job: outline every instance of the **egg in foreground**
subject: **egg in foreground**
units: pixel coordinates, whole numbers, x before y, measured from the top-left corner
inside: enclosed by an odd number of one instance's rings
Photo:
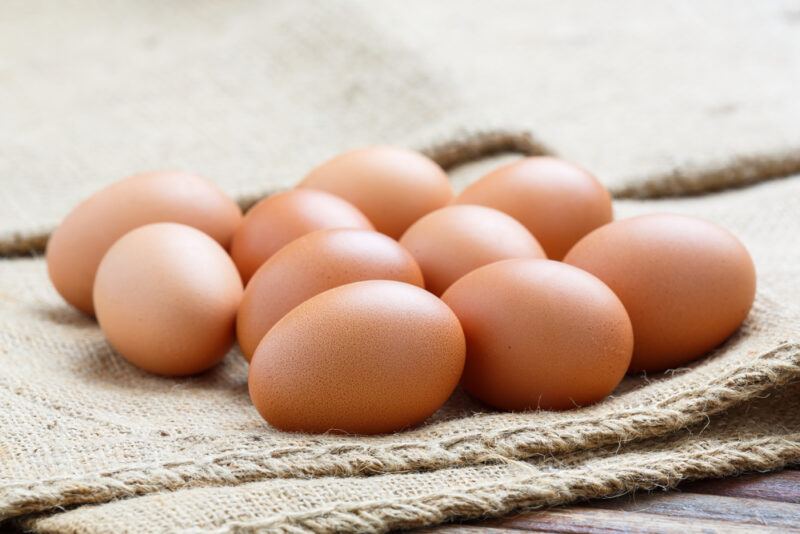
[[[209,236],[191,227],[173,223],[158,223],[143,226],[124,235],[108,251],[99,266],[94,287],[94,304],[99,325],[111,345],[129,362],[148,372],[170,376],[190,375],[211,368],[223,358],[233,343],[236,311],[242,296],[242,283],[235,266],[223,248]]]
[[[495,408],[518,411],[531,409],[562,410],[597,402],[611,393],[623,378],[630,362],[633,345],[633,334],[630,321],[621,302],[608,287],[595,277],[577,268],[550,260],[515,259],[494,263],[471,272],[453,284],[441,298],[458,316],[466,336],[467,352],[463,381],[465,391]]]
[[[606,283],[619,296],[632,320],[635,342],[631,371],[658,371],[681,366],[701,356],[721,343],[737,329],[747,316],[754,299],[756,286],[755,268],[748,252],[738,239],[725,229],[699,218],[669,214],[652,214],[621,220],[597,229],[578,242],[565,258],[565,262],[590,272]]]
[[[464,336],[457,318],[445,304],[428,292],[416,286],[394,281],[362,281],[334,288],[312,297],[292,310],[269,331],[258,346],[251,362],[249,373],[249,392],[255,406],[267,422],[281,430],[318,433],[336,431],[358,434],[375,434],[393,432],[421,423],[436,411],[449,397],[458,383],[464,364]]]

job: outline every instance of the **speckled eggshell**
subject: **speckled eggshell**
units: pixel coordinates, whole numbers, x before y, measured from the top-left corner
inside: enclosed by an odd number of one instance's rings
[[[748,252],[738,239],[726,230],[710,222],[698,218],[669,214],[653,214],[617,221],[596,230],[585,237],[567,254],[564,261],[594,274],[615,291],[627,309],[633,325],[635,342],[631,371],[657,371],[681,366],[701,356],[721,343],[735,331],[747,316],[754,299],[756,284],[755,268]]]
[[[151,373],[173,376],[194,374],[210,368],[223,358],[233,342],[236,311],[242,296],[242,283],[235,266],[225,250],[209,236],[189,226],[171,223],[158,223],[143,226],[124,235],[108,251],[98,268],[94,289],[94,304],[99,325],[112,346],[129,362]]]
[[[491,207],[507,213],[522,223],[537,239],[550,259],[560,260],[577,241],[589,232],[613,220],[613,213],[610,195],[594,176],[578,166],[553,157],[530,157],[501,167],[483,177],[465,189],[456,199],[456,204],[477,204]]]
[[[442,298],[455,312],[462,324],[467,342],[467,355],[463,378],[464,388],[475,397],[494,407],[506,410],[526,410],[531,409],[562,410],[597,402],[612,392],[624,376],[630,361],[633,344],[632,327],[623,305],[610,289],[592,275],[563,263],[547,260],[518,259],[499,262],[482,267],[461,278],[446,291]]]
[[[420,153],[405,149],[386,146],[376,146],[346,152],[316,167],[301,182],[300,187],[321,189],[342,197],[354,204],[372,221],[376,230],[398,239],[409,226],[424,215],[449,203],[454,195],[446,173],[433,161]]]
[[[399,242],[410,251],[422,269],[427,289],[437,295],[441,295],[452,283],[476,268],[501,260],[517,258],[546,258],[545,254],[538,242],[525,227],[509,215],[494,209],[476,205],[456,205],[442,208],[426,215],[411,226]]]
[[[115,183],[89,197],[73,209],[49,238],[46,252],[48,272],[52,283],[65,300],[83,312],[94,314],[92,292],[96,270],[104,254],[115,241],[132,229],[151,223],[162,222],[175,222],[192,226],[208,234],[224,247],[228,247],[235,230],[241,222],[242,214],[239,206],[211,182],[191,174],[175,172],[152,172],[132,176]]]
[[[332,288],[354,282],[366,280],[394,280],[424,287],[422,274],[414,259],[407,250],[388,236],[374,231],[349,229],[333,229],[317,231],[297,239],[284,247],[263,264],[248,283],[237,317],[237,337],[245,359],[250,359],[258,344],[269,329],[293,308],[315,295]]]
[[[373,229],[373,225],[358,209],[348,202],[334,195],[321,191],[306,189],[298,189],[272,195],[255,204],[245,215],[243,222],[234,234],[231,249],[231,255],[245,283],[247,282],[260,266],[285,245],[297,238],[320,229],[342,228]]]
[[[412,285],[394,281],[362,281],[331,289],[313,297],[292,310],[272,328],[257,347],[249,372],[249,390],[252,401],[265,420],[278,429],[313,433],[336,431],[359,434],[389,433],[421,423],[437,410],[448,398],[458,383],[464,363],[464,336],[457,318],[445,304],[425,290]]]

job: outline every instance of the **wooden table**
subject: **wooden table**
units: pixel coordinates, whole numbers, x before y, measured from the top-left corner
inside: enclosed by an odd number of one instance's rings
[[[492,534],[520,534],[524,532],[588,533],[674,533],[685,534],[697,532],[712,533],[779,533],[800,532],[800,466],[795,468],[769,474],[749,475],[733,478],[687,483],[670,492],[637,493],[613,499],[597,500],[575,505],[525,513],[503,519],[446,525],[417,531],[432,534],[471,534],[481,532]]]

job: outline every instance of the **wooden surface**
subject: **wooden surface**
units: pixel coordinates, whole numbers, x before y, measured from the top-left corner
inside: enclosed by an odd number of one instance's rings
[[[429,534],[471,534],[480,532],[514,534],[525,532],[547,532],[583,534],[632,533],[751,533],[755,532],[778,533],[800,532],[800,470],[797,468],[769,474],[747,475],[734,478],[687,483],[670,492],[639,493],[612,499],[590,501],[576,505],[526,513],[501,519],[448,525],[417,531]]]

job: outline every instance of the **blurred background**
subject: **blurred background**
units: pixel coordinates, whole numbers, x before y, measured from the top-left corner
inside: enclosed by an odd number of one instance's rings
[[[589,168],[608,186],[618,188],[649,177],[728,163],[738,158],[797,154],[800,144],[800,3],[792,1],[542,1],[254,1],[78,1],[6,0],[0,9],[0,241],[50,230],[77,201],[107,183],[141,170],[178,168],[209,176],[234,196],[251,195],[297,182],[311,166],[342,150],[366,144],[387,143],[420,148],[474,132],[494,129],[528,132],[559,155]]]

